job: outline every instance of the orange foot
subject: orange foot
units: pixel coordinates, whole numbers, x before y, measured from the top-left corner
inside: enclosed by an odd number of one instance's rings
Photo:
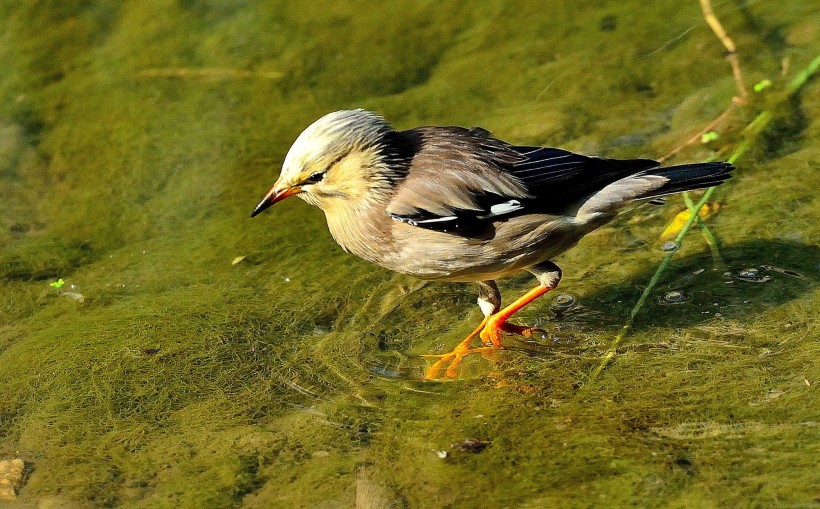
[[[443,373],[448,378],[455,378],[459,375],[457,369],[464,357],[472,353],[480,353],[486,357],[491,357],[492,352],[505,348],[501,342],[501,332],[504,331],[528,337],[538,332],[544,332],[540,329],[513,325],[506,322],[514,313],[552,288],[540,285],[535,288],[506,308],[490,316],[486,316],[479,326],[450,352],[442,355],[429,355],[438,359],[426,372],[425,379],[437,379],[441,377],[441,372],[448,361],[449,365]],[[476,336],[480,337],[485,346],[474,348],[470,347]]]
[[[458,367],[465,356],[474,353],[481,353],[484,358],[489,359],[493,358],[493,353],[505,348],[500,341],[501,331],[528,337],[534,334],[544,332],[542,329],[522,326],[506,323],[500,324],[494,323],[491,316],[484,319],[477,329],[470,334],[449,353],[438,355],[425,355],[424,357],[439,358],[426,372],[425,379],[437,379],[441,377],[441,371],[449,360],[449,365],[444,372],[444,376],[448,378],[456,378],[458,374]],[[485,346],[471,348],[470,346],[477,336],[480,336]]]
[[[495,347],[489,347],[469,348],[476,336],[480,335],[483,331],[490,318],[491,317],[485,317],[481,324],[450,352],[442,355],[427,355],[424,357],[433,357],[439,359],[429,368],[425,374],[425,379],[437,379],[441,377],[441,371],[446,363],[450,363],[443,375],[449,378],[456,378],[458,375],[457,369],[464,357],[470,353],[483,352],[487,352]]]

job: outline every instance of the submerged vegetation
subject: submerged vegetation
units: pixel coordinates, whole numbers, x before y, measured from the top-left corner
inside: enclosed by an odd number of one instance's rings
[[[729,507],[809,506],[817,502],[816,466],[820,458],[820,351],[816,316],[820,259],[816,174],[820,159],[820,82],[810,72],[820,51],[819,8],[810,2],[716,3],[714,12],[734,41],[748,96],[723,117],[739,86],[697,2],[524,2],[446,3],[216,2],[202,0],[68,1],[0,5],[0,459],[21,458],[26,464],[18,498],[23,507],[504,507],[596,506]],[[565,271],[558,295],[526,309],[519,318],[549,331],[536,342],[516,342],[492,359],[470,359],[460,380],[449,383],[422,382],[424,355],[459,341],[478,320],[474,287],[425,283],[384,271],[341,252],[328,236],[321,213],[299,202],[285,202],[270,216],[250,221],[247,215],[274,178],[288,145],[307,124],[327,111],[350,107],[375,109],[400,128],[424,124],[482,125],[506,140],[618,157],[659,157],[694,139],[672,157],[676,161],[736,158],[736,176],[704,200],[702,193],[631,211],[556,260]],[[689,213],[675,245],[664,250],[661,233],[683,210],[705,201],[720,204],[710,216]],[[526,274],[503,282],[505,296],[532,285]]]

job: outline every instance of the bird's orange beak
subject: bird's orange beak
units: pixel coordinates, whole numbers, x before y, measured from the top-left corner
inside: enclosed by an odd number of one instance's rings
[[[262,212],[271,206],[289,196],[302,192],[301,187],[280,187],[275,184],[263,198],[255,208],[251,214],[252,218]]]

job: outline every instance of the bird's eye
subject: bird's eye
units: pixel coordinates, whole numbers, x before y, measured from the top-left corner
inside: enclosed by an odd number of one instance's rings
[[[324,176],[325,176],[325,172],[316,172],[318,173],[314,173],[308,177],[307,182],[312,183],[317,183],[323,180]]]

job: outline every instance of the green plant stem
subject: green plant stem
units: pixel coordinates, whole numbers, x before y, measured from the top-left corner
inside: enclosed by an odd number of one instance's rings
[[[675,252],[671,252],[664,257],[639,298],[637,302],[630,312],[626,322],[612,341],[597,367],[591,372],[588,383],[593,383],[616,355],[618,347],[631,328],[635,318],[640,311],[654,289],[661,276],[668,266]],[[758,136],[773,118],[773,112],[769,110],[763,110],[743,129],[743,138],[735,148],[727,161],[733,164],[750,148]],[[694,207],[689,207],[692,212],[689,218],[673,241],[680,246],[683,238],[688,232],[698,219],[698,215],[701,209],[709,200],[715,189],[714,187],[708,189]],[[787,88],[789,95],[796,93],[820,67],[820,56],[818,56],[800,73],[792,80]],[[709,236],[716,242],[710,231]],[[692,200],[688,200],[687,207]]]
[[[716,265],[723,266],[723,261],[721,257],[717,240],[705,223],[699,217],[694,224],[698,226],[704,239],[710,247],[712,253],[713,261]],[[700,212],[695,210],[695,206],[690,197],[688,191],[681,194],[684,202],[691,214],[698,215]]]
[[[820,69],[820,54],[814,60],[789,83],[787,90],[791,93],[797,92],[811,77],[814,74]]]

